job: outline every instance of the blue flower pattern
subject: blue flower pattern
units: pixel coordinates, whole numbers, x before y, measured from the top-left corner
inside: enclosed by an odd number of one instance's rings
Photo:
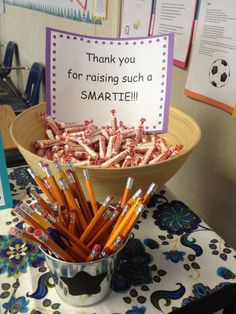
[[[177,263],[181,261],[181,262],[184,261],[184,257],[186,254],[186,253],[182,251],[172,250],[168,252],[163,252],[163,256],[164,254],[166,258],[166,260],[170,260],[174,263]]]
[[[3,308],[10,312],[11,313],[28,313],[28,308],[29,300],[26,300],[26,298],[22,296],[17,298],[13,297],[10,300],[10,301],[3,304]]]
[[[148,207],[155,207],[153,211],[148,212],[143,216],[144,220],[152,214],[152,222],[158,230],[157,235],[149,234],[142,241],[135,236],[140,232],[143,224],[139,222],[139,227],[134,233],[134,238],[130,239],[125,250],[121,254],[112,279],[113,293],[123,294],[123,301],[127,304],[125,314],[142,314],[149,313],[149,307],[153,305],[151,313],[163,313],[195,301],[229,285],[231,281],[235,279],[236,269],[230,269],[222,263],[227,260],[227,256],[236,255],[231,248],[225,245],[223,253],[219,252],[221,245],[213,238],[209,240],[209,246],[214,254],[213,258],[220,260],[222,265],[217,268],[216,274],[219,278],[219,284],[211,288],[200,281],[196,284],[193,284],[191,292],[187,291],[184,283],[172,282],[170,289],[162,290],[161,279],[169,274],[168,267],[179,265],[189,272],[195,270],[201,280],[199,270],[201,266],[197,258],[203,255],[204,251],[196,236],[199,231],[206,232],[212,232],[212,230],[204,226],[199,217],[188,208],[184,203],[174,200],[169,201],[163,189],[158,194],[154,195],[149,203]],[[16,285],[12,294],[10,294],[10,285],[0,279],[3,291],[0,295],[1,307],[8,313],[28,313],[33,308],[29,305],[32,299],[42,300],[41,308],[33,309],[32,314],[48,312],[60,314],[58,310],[62,303],[54,303],[48,298],[51,277],[46,271],[44,258],[41,252],[32,245],[6,234],[0,236],[0,278],[4,273],[10,278],[17,278]],[[28,195],[31,186],[36,187],[25,167],[13,170],[9,175],[13,195],[17,194],[17,189],[25,189]],[[39,270],[34,288],[23,295],[17,293],[20,286],[20,277],[27,273],[30,269]],[[153,259],[154,255],[163,257],[166,262],[167,269],[159,269],[158,258]],[[44,271],[40,275],[40,269]],[[85,309],[84,313],[89,313]],[[153,264],[154,260],[158,262]]]
[[[0,236],[0,274],[7,272],[9,277],[23,273],[27,272],[27,267],[37,267],[44,266],[45,260],[44,256],[40,250],[33,245],[25,242],[21,239],[18,239],[11,235]]]
[[[169,202],[165,202],[157,207],[159,208],[153,212],[153,216],[156,225],[162,230],[166,230],[169,234],[173,234],[180,235],[186,232],[189,233],[197,229],[201,221],[199,217],[190,210],[185,204],[180,201],[174,201]]]

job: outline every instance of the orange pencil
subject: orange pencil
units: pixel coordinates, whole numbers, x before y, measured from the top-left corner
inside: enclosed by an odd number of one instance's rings
[[[48,223],[45,219],[40,216],[30,207],[23,203],[19,205],[19,208],[22,210],[35,221],[42,227],[45,229],[50,228],[48,227],[52,227],[52,225]]]
[[[69,233],[70,231],[73,235],[77,236],[78,235],[76,229],[76,209],[70,209],[70,218],[68,227]]]
[[[115,249],[113,248],[117,249],[121,244],[125,242],[131,231],[141,215],[145,207],[143,204],[140,204],[125,227],[124,228],[114,241],[112,245],[112,251]]]
[[[106,239],[107,236],[108,238],[108,232],[112,227],[116,221],[119,215],[122,210],[123,209],[119,206],[117,206],[115,210],[111,216],[108,220],[96,233],[93,237],[88,244],[89,249],[90,248],[98,242],[99,242],[100,239]]]
[[[77,262],[77,260],[64,250],[52,240],[47,236],[47,234],[40,229],[36,229],[34,232],[34,235],[36,239],[37,239],[45,245],[63,260],[69,262]]]
[[[157,187],[155,183],[152,183],[149,187],[143,198],[142,203],[144,205],[146,205],[149,201],[153,194],[157,191]]]
[[[42,215],[45,210],[38,202],[31,204],[31,206],[34,211],[35,212],[39,215],[42,216]]]
[[[33,235],[29,234],[23,230],[20,229],[15,227],[11,227],[9,231],[10,234],[15,236],[16,237],[20,239],[24,239],[27,242],[34,244],[32,245],[37,245],[41,244],[39,240],[34,237]]]
[[[97,221],[95,228],[94,226],[93,233],[95,234],[103,227],[112,215],[115,209],[111,206],[107,206],[107,208],[103,214],[102,215],[98,222]],[[101,205],[103,204],[101,203],[97,203]]]
[[[129,221],[133,214],[136,210],[137,208],[141,203],[141,198],[138,198],[135,202],[131,207],[127,213],[124,218],[114,231],[107,241],[104,247],[103,252],[105,248],[106,249],[109,249],[110,252],[113,243],[117,236],[122,232],[126,225]]]
[[[92,249],[91,253],[88,257],[87,260],[88,262],[91,261],[97,260],[99,257],[100,252],[101,254],[101,245],[99,244],[95,244],[93,248]]]
[[[95,195],[92,184],[90,178],[89,172],[88,169],[83,169],[83,173],[85,180],[86,187],[87,189],[88,195],[91,205],[93,212],[94,216],[97,213],[98,209],[96,200]]]
[[[103,214],[107,208],[107,207],[109,203],[113,198],[114,197],[109,195],[105,200],[103,204],[100,207],[98,211],[91,221],[86,229],[80,238],[81,241],[84,242],[88,241],[93,234],[93,230],[96,225]]]
[[[69,182],[65,173],[62,169],[62,168],[58,161],[55,161],[54,164],[55,167],[58,172],[60,177],[63,178],[63,179],[65,182],[67,186],[69,186]]]
[[[138,189],[133,195],[127,202],[119,216],[113,228],[112,232],[110,236],[112,236],[113,233],[119,225],[122,220],[125,216],[128,211],[134,202],[139,198],[143,191],[141,190],[143,189]]]
[[[78,239],[74,235],[70,234],[70,232],[62,226],[57,223],[52,224],[48,223],[49,228],[51,227],[55,227],[62,235],[70,241],[73,249],[80,253],[81,257],[86,260],[86,258],[90,252],[88,248]],[[44,231],[46,234],[47,230],[46,229],[42,227],[39,223],[32,219],[32,217],[30,216],[24,211],[20,208],[20,204],[13,209],[13,211],[21,217],[24,221],[35,229],[40,229]]]
[[[77,197],[78,200],[81,208],[84,214],[85,218],[88,224],[91,221],[93,216],[92,215],[86,199],[83,191],[79,181],[76,174],[71,165],[70,164],[70,168],[65,170],[65,172],[66,174],[71,187]]]
[[[71,233],[70,233],[68,229],[57,223],[54,224],[54,225],[57,230],[66,237],[69,241],[82,250],[87,256],[90,252],[90,251],[87,247],[81,240]]]
[[[59,224],[65,227],[69,226],[68,225],[68,221],[69,217],[68,212],[63,206],[60,206],[62,205],[58,202],[57,201],[55,205],[54,203],[54,211],[56,208],[57,213],[56,220]]]
[[[43,181],[40,177],[40,176],[35,173],[31,168],[28,168],[27,170],[30,174],[39,187],[47,197],[51,203],[55,202],[55,200],[51,194],[48,190]]]
[[[20,216],[25,222],[31,226],[36,229],[37,228],[44,228],[30,216],[19,207],[21,205],[17,205],[13,210],[16,214]],[[44,230],[46,231],[45,228]]]
[[[121,207],[123,208],[128,200],[129,195],[133,186],[134,179],[131,177],[130,176],[127,180],[127,181],[124,193],[122,197],[121,203]]]
[[[31,196],[46,210],[51,213],[52,213],[53,210],[51,206],[38,194],[36,190],[31,190],[30,193]]]
[[[87,227],[88,224],[87,223],[85,219],[82,211],[78,205],[79,205],[70,189],[67,186],[64,180],[60,178],[59,183],[64,193],[69,207],[69,209],[76,209],[76,214],[83,230],[84,231]]]
[[[68,208],[68,206],[65,198],[63,193],[59,187],[54,177],[51,173],[50,168],[49,170],[49,165],[44,163],[45,162],[40,161],[39,164],[42,169],[45,173],[47,178],[47,180],[53,191],[55,196],[56,196],[56,200],[60,202],[60,204],[66,208]]]
[[[54,191],[49,183],[48,178],[46,177],[42,179],[44,180],[43,181],[50,194],[51,194],[54,200],[54,202],[57,201],[57,197]]]
[[[42,214],[42,217],[47,220],[50,224],[55,224],[56,222],[56,218],[45,210]]]

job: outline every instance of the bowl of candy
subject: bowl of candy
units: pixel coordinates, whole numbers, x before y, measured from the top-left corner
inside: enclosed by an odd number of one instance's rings
[[[116,121],[116,113],[112,112],[110,125],[98,128],[95,121],[79,121],[79,116],[74,123],[66,123],[62,121],[56,121],[45,114],[46,106],[44,102],[26,110],[16,117],[11,127],[11,135],[17,147],[30,167],[40,176],[44,176],[40,165],[42,161],[50,166],[55,177],[59,177],[58,164],[62,170],[70,164],[73,168],[83,188],[85,188],[83,169],[88,169],[91,182],[98,201],[104,200],[108,193],[114,196],[116,201],[124,189],[124,181],[129,177],[133,178],[133,190],[140,188],[146,189],[151,181],[161,186],[174,176],[189,156],[200,140],[201,132],[197,123],[188,115],[174,107],[170,107],[169,116],[168,133],[146,135],[143,126],[145,122],[142,118],[139,127],[135,129],[130,129],[125,126],[125,122]]]

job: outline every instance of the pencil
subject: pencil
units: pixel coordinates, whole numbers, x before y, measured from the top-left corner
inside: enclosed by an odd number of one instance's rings
[[[143,189],[138,189],[127,202],[119,216],[113,228],[112,232],[110,236],[112,236],[112,235],[121,222],[122,220],[125,216],[128,211],[134,202],[139,198],[143,191],[141,190]]]
[[[27,170],[30,174],[39,187],[47,197],[51,203],[55,202],[55,200],[52,196],[50,192],[48,190],[40,176],[35,173],[31,168],[28,168]]]
[[[89,199],[90,201],[94,216],[97,213],[98,209],[96,200],[95,195],[92,184],[90,178],[89,172],[88,169],[83,169],[83,173],[85,180],[87,190]]]
[[[142,203],[144,205],[146,205],[148,203],[152,196],[157,190],[157,185],[154,183],[152,183],[149,187],[143,198]]]
[[[9,231],[10,234],[13,235],[18,238],[21,239],[25,240],[25,241],[30,243],[34,245],[38,245],[41,244],[39,240],[34,237],[33,235],[29,234],[23,230],[20,229],[15,227],[11,227]]]
[[[122,232],[126,225],[129,221],[136,209],[140,204],[141,202],[141,198],[138,198],[131,207],[128,212],[125,216],[124,218],[114,231],[107,241],[104,247],[106,250],[106,248],[110,250],[111,250],[112,245],[117,236]]]
[[[74,235],[70,233],[68,229],[57,223],[54,224],[54,225],[56,229],[60,231],[68,240],[78,247],[82,249],[84,253],[88,255],[90,252],[86,245],[78,238]]]
[[[77,262],[77,260],[69,254],[58,245],[52,240],[47,236],[47,234],[40,229],[37,229],[34,231],[34,235],[36,239],[37,239],[45,245],[51,250],[57,254],[62,260],[69,262]]]
[[[70,255],[78,262],[86,261],[87,257],[80,249],[75,246],[70,244],[67,239],[64,238],[56,229],[52,228],[48,228],[47,231],[47,233],[54,242],[58,245]]]
[[[66,228],[61,225],[57,223],[52,224],[48,223],[47,227],[54,227],[70,242],[73,247],[76,247],[77,253],[78,251],[85,260],[86,258],[90,252],[88,248],[76,237],[69,232]],[[32,219],[32,217],[30,216],[24,211],[20,208],[20,204],[13,209],[13,210],[16,214],[20,216],[25,222],[35,229],[40,229],[44,231],[46,234],[47,230],[48,229],[43,228],[39,223]]]
[[[131,231],[141,215],[145,207],[143,204],[140,204],[137,208],[135,212],[133,214],[130,220],[129,220],[127,224],[119,236],[125,240],[122,241],[125,241],[129,235]]]
[[[74,208],[70,209],[70,216],[68,228],[69,232],[76,236],[78,235],[76,229],[76,209],[72,209]]]
[[[63,179],[67,185],[68,186],[69,186],[69,182],[65,173],[62,169],[62,168],[58,161],[55,161],[54,164],[55,167],[58,172],[59,175],[62,179],[63,177]]]
[[[86,199],[83,191],[77,176],[71,164],[70,166],[69,164],[70,168],[65,170],[65,172],[66,174],[71,187],[75,193],[79,202],[81,208],[84,214],[85,218],[88,224],[91,221],[93,216],[92,215]]]
[[[68,208],[68,206],[65,198],[63,193],[59,187],[55,179],[55,178],[52,174],[49,168],[49,165],[44,163],[40,161],[39,164],[44,172],[45,172],[47,179],[56,197],[56,200],[60,202],[60,204],[66,208]]]
[[[28,216],[29,216],[42,227],[45,229],[52,226],[47,222],[49,221],[47,221],[36,213],[32,208],[23,203],[19,206]]]
[[[86,229],[88,224],[87,223],[85,219],[82,211],[80,207],[79,206],[78,202],[76,202],[76,199],[75,199],[73,194],[66,184],[66,183],[63,179],[59,179],[59,183],[65,195],[69,208],[70,209],[76,209],[76,214],[81,225],[83,231]]]
[[[15,213],[22,218],[25,222],[31,226],[36,229],[37,228],[43,228],[39,223],[32,219],[33,218],[26,213],[20,208],[20,205],[18,205],[13,208],[13,212]]]
[[[123,196],[121,202],[121,208],[122,206],[122,209],[128,200],[128,198],[132,188],[134,180],[132,177],[129,177],[127,180],[127,181],[124,193],[123,192]]]
[[[100,228],[89,242],[87,246],[90,248],[98,242],[99,242],[100,239],[106,239],[106,236],[108,236],[108,232],[112,227],[116,221],[119,215],[122,210],[123,209],[119,206],[118,205],[114,212],[105,224]]]
[[[105,200],[103,204],[100,207],[98,211],[93,218],[84,232],[80,238],[81,241],[84,242],[88,241],[93,234],[93,229],[96,225],[101,217],[105,211],[109,203],[113,197],[112,196],[108,196]]]
[[[36,190],[31,190],[30,193],[31,196],[46,210],[51,213],[52,213],[52,207],[38,194]]]
[[[88,262],[91,261],[97,260],[99,257],[99,255],[101,251],[101,245],[99,244],[95,244],[93,248],[92,249],[91,253],[88,257],[87,260]]]

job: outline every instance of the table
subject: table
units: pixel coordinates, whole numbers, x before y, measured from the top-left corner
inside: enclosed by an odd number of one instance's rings
[[[227,307],[224,313],[236,313],[234,303],[236,292],[236,252],[199,217],[182,202],[175,197],[168,189],[164,188],[154,195],[145,211],[141,220],[136,225],[134,231],[134,238],[127,244],[129,248],[126,255],[121,257],[121,263],[113,277],[113,291],[99,304],[84,308],[76,308],[68,305],[59,299],[55,291],[52,277],[46,266],[42,253],[35,247],[15,238],[7,233],[12,225],[22,225],[18,217],[14,216],[11,209],[0,211],[1,230],[0,243],[0,313],[26,313],[37,314],[44,313],[63,314],[67,311],[73,314],[133,314],[184,313],[188,314],[201,313],[212,313],[223,307]],[[34,184],[25,167],[17,167],[12,169],[8,169],[14,204],[22,200],[31,205],[32,201],[29,195],[29,191]]]
[[[2,137],[4,150],[8,151],[9,150],[15,150],[17,149],[15,144],[12,139],[10,133],[10,126],[16,116],[11,106],[9,105],[0,105],[0,130]]]

